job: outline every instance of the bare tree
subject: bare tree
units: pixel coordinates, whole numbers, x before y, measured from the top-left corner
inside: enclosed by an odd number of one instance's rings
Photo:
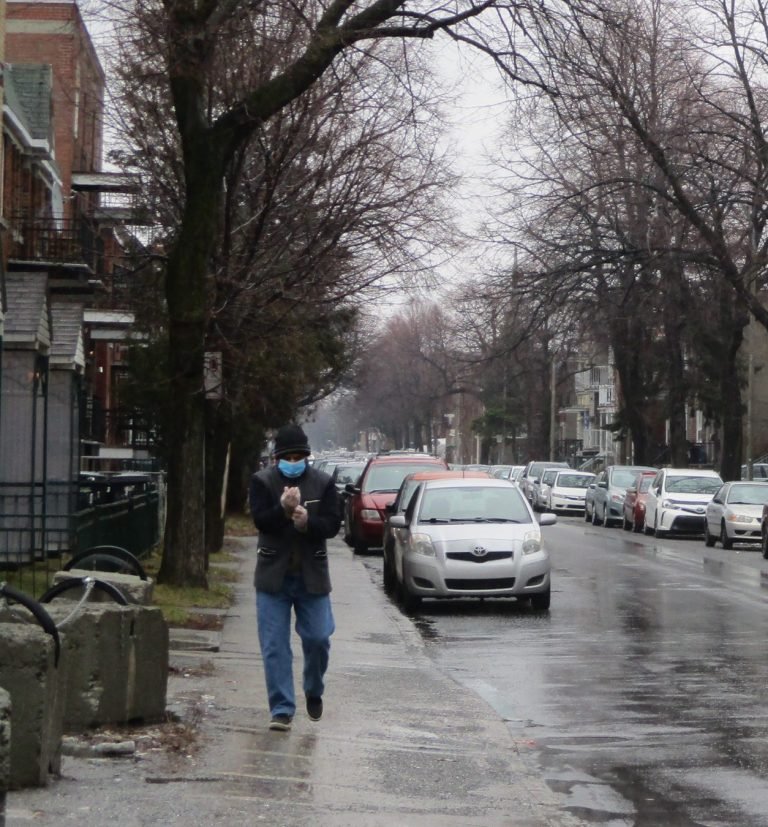
[[[167,85],[178,134],[159,144],[171,173],[159,188],[177,195],[168,201],[169,240],[164,282],[168,321],[168,397],[173,425],[168,444],[169,508],[164,557],[160,577],[168,583],[204,583],[201,521],[203,498],[202,446],[204,442],[203,355],[209,330],[211,267],[221,229],[227,174],[240,163],[247,147],[264,136],[272,122],[293,106],[301,107],[308,93],[333,64],[336,76],[345,74],[374,98],[375,90],[365,84],[363,67],[370,62],[385,66],[400,80],[402,92],[410,98],[414,76],[379,43],[388,39],[427,38],[439,30],[464,26],[455,36],[472,38],[471,20],[493,4],[471,5],[447,14],[438,9],[421,13],[400,10],[399,5],[375,3],[366,9],[354,9],[343,2],[327,9],[275,4],[248,8],[212,3],[201,6],[180,2],[161,6],[148,3],[135,6],[140,27],[132,30],[142,42],[162,46],[146,64],[146,81],[156,93],[150,110],[160,122],[166,112],[162,87]],[[223,79],[217,71],[231,55],[254,50],[268,57],[251,69],[238,61]],[[414,252],[414,222],[391,222],[400,234],[400,251]],[[287,308],[303,286],[289,279],[278,291]],[[413,171],[406,184],[412,193],[426,187],[428,182]],[[340,205],[345,204],[343,183],[337,179],[330,188]],[[396,131],[390,123],[390,145],[397,148]],[[389,189],[395,195],[395,175],[389,174]],[[144,152],[151,154],[158,149],[147,140]],[[328,267],[327,289],[333,282],[334,270]],[[348,126],[353,127],[352,108],[346,111]],[[358,175],[358,186],[375,180]],[[264,262],[256,260],[252,266],[258,274]],[[283,265],[282,279],[294,273]],[[330,301],[334,292],[328,289],[324,297]],[[377,279],[387,268],[377,267]],[[397,192],[402,196],[404,178]],[[364,50],[357,44],[370,43]]]

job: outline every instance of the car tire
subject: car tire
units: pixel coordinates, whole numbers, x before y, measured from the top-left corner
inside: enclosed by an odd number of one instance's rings
[[[368,545],[361,541],[356,539],[353,534],[352,543],[352,549],[354,554],[366,554],[368,551]]]
[[[622,521],[622,526],[623,530],[628,532],[632,530],[633,526],[632,522],[626,519],[626,514],[623,514]]]
[[[418,609],[421,604],[421,597],[410,591],[405,583],[397,579],[396,587],[398,600],[402,607],[407,612],[412,612]]]
[[[633,523],[633,531],[636,533],[643,533],[645,528],[644,523],[640,523],[636,521],[634,522]]]
[[[391,595],[395,592],[397,582],[396,577],[391,559],[391,550],[384,549],[383,558],[383,587],[386,594]]]
[[[602,523],[603,527],[608,528],[612,527],[613,521],[610,517],[610,512],[608,509],[604,509],[603,518]]]
[[[590,523],[592,522],[592,516],[589,511],[585,505],[585,517],[584,515],[585,522]]]
[[[706,547],[714,547],[717,538],[713,536],[710,532],[708,523],[705,523],[705,530],[704,539]]]
[[[654,532],[653,528],[649,526],[647,520],[647,515],[646,518],[646,522],[644,523],[643,530],[645,535],[652,535]]]
[[[530,596],[530,603],[533,610],[544,612],[550,610],[551,596],[551,589],[549,588],[544,592],[535,594]]]
[[[729,550],[733,548],[734,541],[728,537],[724,520],[721,524],[720,539],[723,550]]]
[[[653,532],[655,537],[658,539],[662,539],[667,536],[668,532],[664,530],[659,528],[657,522],[658,518],[657,517]]]
[[[764,559],[768,559],[768,528],[765,526],[763,526],[761,534],[762,555]]]
[[[592,525],[597,526],[601,525],[601,522],[597,516],[597,510],[595,506],[593,504],[592,519]]]

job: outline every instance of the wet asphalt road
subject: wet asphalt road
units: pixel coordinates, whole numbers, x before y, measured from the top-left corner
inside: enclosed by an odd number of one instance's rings
[[[759,570],[768,566],[755,546],[736,550],[706,549],[702,539],[656,539],[612,529],[594,527],[574,518],[559,518],[558,525],[542,530],[553,559],[553,597],[550,615],[540,615],[508,601],[425,602],[415,619],[433,659],[461,683],[485,698],[507,723],[527,760],[538,768],[567,811],[590,823],[616,827],[688,827],[693,825],[745,827],[768,825],[768,594]],[[381,557],[364,559],[374,577],[380,577]]]

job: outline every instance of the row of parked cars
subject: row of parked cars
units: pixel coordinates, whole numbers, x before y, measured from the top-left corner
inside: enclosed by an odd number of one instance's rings
[[[607,527],[620,525],[625,529],[663,537],[670,533],[703,534],[707,545],[762,541],[764,557],[768,557],[768,480],[724,482],[714,470],[658,468],[648,466],[610,465],[597,474],[570,468],[566,463],[532,462],[525,466],[447,466],[442,459],[426,454],[392,452],[363,459],[327,459],[322,469],[331,474],[344,500],[343,537],[356,553],[382,547],[384,587],[411,610],[424,598],[511,597],[528,600],[535,609],[548,610],[551,596],[550,557],[541,542],[541,527],[555,523],[557,514],[583,515],[587,522]]]
[[[382,547],[384,586],[410,611],[425,598],[512,597],[529,602],[535,610],[549,610],[551,592],[549,555],[541,542],[541,527],[555,523],[557,518],[549,513],[538,519],[517,485],[507,479],[492,475],[491,469],[449,468],[443,460],[432,455],[394,452],[368,458],[356,480],[344,484],[343,540],[359,554],[373,547]]]
[[[531,463],[521,472],[520,485],[534,510],[561,513],[582,513],[587,522],[608,527],[620,524],[625,531],[643,532],[661,538],[671,534],[703,534],[707,546],[720,542],[724,549],[730,549],[737,543],[761,543],[763,557],[768,558],[768,478],[761,473],[755,474],[755,479],[726,482],[713,470],[690,468],[657,468],[649,466],[610,465],[597,474],[574,471],[556,463]]]

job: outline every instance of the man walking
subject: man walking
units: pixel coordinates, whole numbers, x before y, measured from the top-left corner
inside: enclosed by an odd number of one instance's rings
[[[249,495],[252,518],[259,533],[255,575],[256,601],[259,639],[264,667],[271,718],[269,729],[289,731],[296,708],[291,643],[291,613],[295,611],[296,627],[303,649],[303,688],[308,716],[315,722],[321,718],[323,710],[324,677],[328,666],[331,636],[335,628],[330,599],[331,586],[325,541],[337,534],[341,521],[339,497],[331,477],[308,464],[310,449],[306,435],[300,426],[292,424],[281,427],[275,437],[273,453],[275,465],[252,476]]]

